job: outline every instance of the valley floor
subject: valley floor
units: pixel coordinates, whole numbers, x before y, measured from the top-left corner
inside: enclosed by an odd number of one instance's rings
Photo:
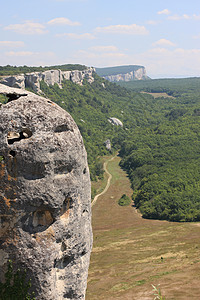
[[[153,300],[155,296],[153,291],[152,284],[161,289],[162,295],[166,296],[166,300],[178,300],[199,299],[200,291],[200,258],[199,254],[200,246],[200,223],[180,223],[143,219],[140,214],[133,206],[123,207],[119,206],[117,202],[124,193],[131,197],[132,191],[126,174],[119,166],[120,158],[116,157],[107,163],[107,167],[108,171],[112,176],[111,184],[108,190],[102,195],[98,199],[92,209],[93,216],[92,220],[94,240],[88,279],[88,284],[86,300],[98,300],[102,299],[111,300],[121,299],[134,300]]]

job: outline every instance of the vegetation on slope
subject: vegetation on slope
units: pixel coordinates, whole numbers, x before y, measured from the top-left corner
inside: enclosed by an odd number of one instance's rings
[[[130,72],[135,71],[141,68],[145,68],[143,66],[135,65],[127,65],[125,66],[108,67],[102,68],[96,68],[96,73],[100,76],[105,76],[121,74],[125,74]]]
[[[114,150],[119,149],[122,158],[121,165],[128,172],[134,191],[134,200],[137,208],[139,208],[145,218],[164,219],[175,221],[200,221],[200,115],[200,78],[156,80],[146,81],[135,81],[119,84],[129,88],[128,89],[109,82],[94,73],[95,80],[91,85],[86,81],[80,86],[70,81],[64,81],[62,90],[57,85],[48,86],[42,81],[41,88],[46,96],[57,103],[71,114],[77,123],[82,134],[88,155],[89,166],[92,180],[102,176],[103,170],[99,157],[107,153],[104,143],[107,139],[110,139]],[[140,91],[159,93],[164,92],[173,96],[173,98],[153,97],[149,94],[144,94]],[[108,117],[115,117],[121,120],[125,126],[114,126],[108,122]]]
[[[176,80],[170,87],[169,80],[156,81],[159,85],[156,91],[156,82],[152,81],[153,88],[149,91],[160,92],[161,89],[160,84],[162,81],[162,89],[166,92],[165,86],[173,92],[174,99],[170,98],[154,98],[149,95],[142,96],[146,109],[145,109],[149,124],[148,128],[141,128],[124,141],[120,153],[123,158],[121,164],[128,172],[132,185],[135,190],[134,199],[136,207],[140,209],[144,217],[156,219],[165,219],[173,221],[195,221],[200,220],[200,141],[200,120],[199,116],[200,106],[199,87],[200,79]],[[149,81],[147,84],[149,89]]]
[[[4,66],[0,66],[0,76],[14,75],[26,73],[37,72],[41,72],[49,70],[55,70],[59,69],[63,71],[79,70],[83,70],[86,69],[86,66],[77,64],[67,64],[63,65],[49,66],[44,67],[40,66],[41,67],[20,66],[19,67],[15,66],[9,66],[11,65]]]
[[[131,201],[131,199],[125,194],[124,193],[118,201],[118,204],[121,206],[126,206],[130,205]]]

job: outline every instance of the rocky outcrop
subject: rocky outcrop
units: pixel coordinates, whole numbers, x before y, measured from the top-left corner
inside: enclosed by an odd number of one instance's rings
[[[86,79],[89,83],[93,83],[94,79],[92,75],[94,70],[93,68],[88,68],[82,71],[77,70],[69,71],[53,70],[49,70],[42,72],[37,72],[22,74],[14,76],[11,76],[5,77],[0,81],[1,83],[11,87],[20,88],[31,88],[34,92],[38,93],[42,93],[42,92],[40,88],[40,82],[43,81],[48,85],[51,85],[58,84],[59,87],[62,88],[62,81],[65,80],[69,80],[77,84],[82,85],[84,79]]]
[[[92,241],[91,222],[91,209],[90,180],[86,154],[81,135],[75,123],[69,114],[53,102],[26,91],[12,88],[0,84],[0,94],[8,95],[9,103],[0,106],[0,156],[4,158],[0,160],[0,281],[3,281],[8,259],[12,260],[15,268],[27,269],[27,277],[32,278],[32,287],[35,292],[37,300],[84,299]]]
[[[119,119],[112,117],[107,120],[113,125],[119,126],[123,127],[123,124]]]
[[[114,75],[102,76],[107,80],[113,82],[125,81],[138,80],[144,80],[148,78],[147,74],[146,76],[146,71],[144,67],[142,67],[138,69],[127,73],[122,74],[118,74]]]
[[[111,151],[111,142],[108,138],[104,143],[107,150],[110,151]]]

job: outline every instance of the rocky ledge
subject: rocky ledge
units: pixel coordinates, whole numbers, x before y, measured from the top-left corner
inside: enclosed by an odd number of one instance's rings
[[[84,79],[85,79],[90,83],[94,82],[93,74],[94,68],[90,67],[92,68],[86,68],[85,70],[81,71],[77,70],[69,71],[53,70],[49,70],[42,72],[35,72],[17,75],[4,77],[0,82],[1,83],[8,86],[12,87],[25,89],[26,88],[31,88],[34,92],[39,93],[43,93],[40,89],[40,82],[43,81],[48,85],[51,85],[58,84],[59,87],[62,88],[62,81],[65,80],[69,80],[77,84],[82,85]]]
[[[136,70],[126,73],[112,75],[104,76],[103,77],[107,80],[111,82],[127,81],[138,80],[144,80],[148,79],[148,76],[146,75],[146,71],[144,67],[141,67]]]
[[[71,116],[57,105],[49,100],[23,90],[10,88],[0,84],[0,93],[8,96],[8,103],[0,107],[0,200],[0,281],[3,281],[9,258],[13,261],[14,268],[27,269],[27,277],[32,279],[32,290],[36,293],[36,300],[84,299],[91,248],[92,244],[90,179],[86,153],[79,130]]]

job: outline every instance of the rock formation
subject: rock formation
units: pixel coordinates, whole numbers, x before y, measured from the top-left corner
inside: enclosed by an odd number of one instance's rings
[[[123,127],[123,123],[118,119],[113,117],[111,118],[109,118],[108,121],[113,125],[119,126]]]
[[[128,73],[122,74],[112,75],[104,76],[105,79],[112,82],[126,81],[137,80],[142,80],[147,79],[146,72],[144,68],[141,68],[135,71],[132,71]]]
[[[138,80],[142,80],[151,79],[146,75],[146,71],[145,67],[141,66],[134,65],[130,65],[128,66],[109,67],[105,68],[96,68],[95,70],[99,76],[103,77],[104,78],[109,81],[113,82],[126,81]]]
[[[94,70],[93,68],[88,68],[82,71],[77,70],[69,71],[53,70],[49,70],[42,72],[34,72],[30,73],[4,77],[0,82],[1,83],[11,87],[20,88],[24,89],[25,88],[31,88],[34,92],[41,93],[43,92],[40,89],[40,82],[43,80],[47,85],[51,85],[58,84],[59,87],[62,88],[62,84],[61,86],[63,80],[69,80],[75,83],[82,85],[84,79],[86,79],[91,84],[94,80],[92,74]]]
[[[4,275],[7,265],[8,259],[12,260],[15,268],[27,269],[27,277],[32,278],[32,287],[36,294],[36,300],[84,299],[85,294],[88,268],[92,242],[90,196],[90,180],[86,154],[81,135],[75,123],[69,114],[53,102],[26,91],[12,88],[0,84],[0,94],[8,95],[8,103],[0,106],[0,156],[4,158],[0,162],[0,281],[4,280]]]
[[[108,138],[104,143],[107,150],[111,151],[111,142]]]

